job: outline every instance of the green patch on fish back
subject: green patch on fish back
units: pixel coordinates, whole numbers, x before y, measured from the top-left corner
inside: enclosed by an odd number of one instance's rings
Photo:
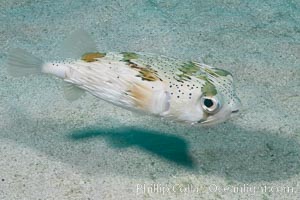
[[[181,82],[188,80],[190,80],[192,75],[199,71],[199,67],[193,62],[190,61],[190,62],[185,63],[178,69],[180,72],[181,73],[177,75],[176,79]]]
[[[123,56],[123,61],[127,62],[133,59],[138,59],[139,56],[137,56],[139,55],[133,52],[123,52],[121,53]]]
[[[231,75],[231,73],[225,70],[216,68],[211,69],[207,68],[204,70],[211,75],[214,76],[218,75],[216,76],[224,76]]]
[[[92,52],[88,53],[84,53],[86,54],[82,55],[81,60],[83,60],[87,62],[92,62],[97,61],[97,58],[101,58],[106,56],[106,53],[95,52]]]
[[[183,64],[181,68],[179,68],[179,72],[180,70],[183,74],[190,75],[191,75],[195,73],[199,70],[199,67],[194,63],[190,61],[191,62],[185,63]]]
[[[231,73],[225,70],[216,68],[214,70],[218,75],[223,76],[231,75]]]
[[[175,77],[174,77],[177,81],[182,82],[192,79],[191,78],[189,75],[184,74],[180,74],[178,75]]]
[[[214,96],[218,93],[217,92],[215,85],[214,85],[210,82],[208,81],[207,80],[201,90],[205,97],[206,96]]]
[[[126,61],[128,66],[133,69],[139,72],[139,74],[135,76],[140,77],[141,77],[142,80],[150,81],[154,81],[161,80],[158,75],[156,70],[152,69],[151,66],[148,65],[144,67],[137,64],[129,60],[127,61]]]
[[[162,80],[158,77],[157,73],[158,72],[154,70],[149,68],[141,68],[139,71],[139,75],[136,76],[143,78],[142,79],[142,80],[153,81]]]
[[[208,81],[207,76],[203,75],[199,75],[195,76],[195,77],[204,81]]]
[[[200,79],[204,81],[205,81],[205,83],[202,87],[201,90],[205,97],[206,96],[214,96],[218,93],[217,92],[215,85],[211,83],[205,75],[199,75],[195,77],[199,79]]]

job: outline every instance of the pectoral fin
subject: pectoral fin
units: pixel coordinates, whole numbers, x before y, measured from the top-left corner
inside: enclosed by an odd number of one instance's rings
[[[65,98],[69,101],[74,101],[78,99],[82,96],[85,95],[85,91],[82,89],[73,84],[69,83],[66,82],[64,85],[64,92]]]

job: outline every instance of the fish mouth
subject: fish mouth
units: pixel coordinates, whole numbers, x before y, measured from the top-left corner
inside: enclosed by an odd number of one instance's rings
[[[240,99],[237,97],[235,97],[235,102],[234,100],[231,107],[232,111],[230,112],[234,113],[238,113],[241,108],[242,108],[242,104]]]
[[[209,126],[221,123],[226,121],[230,118],[230,114],[227,115],[220,118],[212,117],[208,117],[208,118],[203,120],[203,119],[198,121],[198,123],[200,123],[202,125]]]
[[[227,121],[227,119],[230,117],[216,120],[215,118],[211,119],[203,120],[198,121],[198,123],[200,123],[202,125],[209,126],[214,125]]]
[[[238,113],[239,111],[239,109],[235,110],[234,110],[230,113]]]
[[[208,126],[217,124],[227,121],[231,116],[232,112],[230,108],[228,107],[226,108],[225,108],[218,113],[216,114],[200,120],[197,122],[200,123],[202,125],[208,125]],[[235,109],[234,111],[236,111]]]

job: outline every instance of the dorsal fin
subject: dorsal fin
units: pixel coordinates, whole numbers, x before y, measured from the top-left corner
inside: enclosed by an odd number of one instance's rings
[[[78,30],[74,32],[63,42],[61,51],[61,55],[65,58],[77,59],[81,58],[84,54],[88,53],[92,53],[97,52],[97,47],[94,41],[91,37],[86,31],[82,30]]]

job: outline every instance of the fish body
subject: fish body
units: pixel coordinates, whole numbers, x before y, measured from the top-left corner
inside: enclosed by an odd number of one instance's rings
[[[117,52],[98,52],[97,49],[90,40],[86,33],[81,32],[72,35],[66,43],[67,48],[66,52],[74,54],[77,58],[71,58],[58,62],[43,62],[27,53],[22,50],[15,50],[10,55],[8,61],[8,70],[12,75],[27,74],[40,71],[44,73],[52,74],[63,79],[66,83],[65,92],[67,99],[74,100],[78,98],[83,94],[87,92],[101,99],[127,109],[147,113],[177,121],[187,122],[193,124],[197,123],[202,124],[213,124],[225,121],[229,118],[232,112],[237,112],[240,106],[240,102],[235,93],[232,75],[227,71],[196,62],[177,59],[154,54],[127,52],[115,53]],[[36,68],[32,69],[31,65],[39,66],[38,71]]]

